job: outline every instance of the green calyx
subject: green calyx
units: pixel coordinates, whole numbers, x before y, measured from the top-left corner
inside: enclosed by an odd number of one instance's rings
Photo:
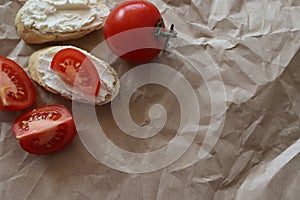
[[[168,45],[170,38],[174,38],[177,37],[177,32],[174,31],[174,24],[171,25],[170,30],[164,31],[166,30],[162,27],[163,25],[163,19],[159,19],[159,21],[158,22],[154,33],[155,37],[161,38],[159,37],[166,38],[165,44],[164,45],[164,49],[163,47],[164,51],[168,46]]]

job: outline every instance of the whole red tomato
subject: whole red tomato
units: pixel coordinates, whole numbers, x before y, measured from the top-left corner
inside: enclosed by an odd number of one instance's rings
[[[164,24],[162,20],[162,17],[158,9],[151,3],[147,1],[139,0],[132,0],[121,3],[113,9],[106,20],[104,27],[104,35],[107,43],[112,52],[123,59],[132,62],[139,63],[146,62],[151,60],[158,55],[163,48],[165,44],[167,37],[164,36],[160,37],[156,36],[155,32],[159,22],[162,29],[164,28]]]

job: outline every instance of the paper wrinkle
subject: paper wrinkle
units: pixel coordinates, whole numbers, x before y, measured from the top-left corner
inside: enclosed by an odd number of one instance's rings
[[[263,164],[254,172],[254,170],[250,174],[244,183],[241,185],[239,193],[237,195],[237,199],[259,199],[263,197],[265,192],[266,188],[280,171],[286,165],[297,155],[299,154],[300,150],[300,140],[298,140],[291,146],[283,152],[273,160],[271,162]],[[278,199],[282,198],[283,197],[278,197]],[[251,195],[248,193],[251,192]]]
[[[225,180],[222,185],[227,185],[231,183],[242,171],[246,166],[252,157],[253,153],[253,151],[249,151],[242,153],[237,159],[231,169],[228,176]]]
[[[10,124],[2,122],[2,121],[1,119],[0,130],[0,140],[2,143],[5,139],[6,138],[10,137],[11,135],[10,131],[11,127]]]
[[[2,189],[2,193],[0,191],[1,199],[7,199],[22,198],[26,199],[30,198],[30,196],[32,192],[38,184],[38,183],[42,178],[46,170],[43,165],[42,163],[42,159],[36,159],[35,161],[21,170],[19,171],[13,176],[8,179],[4,182],[0,182],[0,189]],[[17,194],[14,192],[17,187],[19,193]],[[31,184],[27,184],[29,180]]]
[[[238,1],[234,0],[174,1],[165,0],[159,1],[153,0],[163,15],[167,27],[174,23],[179,38],[170,40],[170,51],[153,61],[163,62],[173,67],[185,76],[198,94],[201,115],[199,126],[191,125],[185,126],[184,135],[198,128],[198,133],[192,145],[185,154],[171,165],[158,171],[145,174],[128,174],[114,170],[100,163],[86,150],[77,136],[71,147],[60,153],[48,157],[29,155],[22,151],[10,130],[13,120],[23,112],[0,114],[0,199],[45,199],[141,199],[150,200],[181,199],[228,200],[236,199],[299,200],[299,174],[300,86],[300,50],[300,5],[298,1],[287,0],[277,1],[266,0]],[[156,103],[162,103],[168,115],[165,127],[149,141],[130,140],[128,135],[118,136],[121,132],[113,122],[109,105],[97,108],[99,115],[99,122],[105,124],[105,129],[113,131],[106,136],[116,145],[120,144],[132,151],[149,151],[166,146],[175,135],[181,113],[176,110],[179,105],[170,100],[173,96],[164,91],[160,93],[152,89],[138,90],[131,100],[133,117],[141,124],[147,124],[148,109],[138,110],[143,106],[136,106],[144,103],[143,108],[147,108]],[[20,40],[13,23],[14,17],[24,1],[9,1],[5,0],[0,3],[0,55],[13,59],[27,71],[28,57],[36,50],[49,45],[28,45]],[[217,66],[221,74],[226,94],[226,113],[212,113],[211,102],[206,84],[216,85],[220,82],[215,74],[205,73],[205,79],[199,75],[193,66],[203,69],[213,66]],[[37,85],[38,101],[36,105],[43,105],[58,103],[71,107],[69,102],[47,92]],[[214,148],[210,151],[204,141],[209,125],[215,130],[222,126],[220,119],[226,115],[224,127]],[[90,36],[74,41],[69,41],[63,44],[76,45],[85,49],[91,49],[96,45],[91,43],[96,37],[98,42],[103,40],[102,32],[98,31]],[[149,160],[140,160],[113,153],[107,144],[103,144],[103,154],[108,161],[112,157],[121,160],[149,163]],[[113,60],[109,53],[103,57],[109,59],[121,76],[130,69],[127,63]],[[106,0],[111,9],[122,1]],[[198,157],[201,146],[207,150],[205,158]],[[215,96],[220,97],[219,88],[215,88]],[[164,160],[167,149],[158,157]],[[90,130],[89,126],[79,126],[83,130]],[[179,146],[185,144],[186,140],[175,144]],[[129,82],[124,86],[129,87],[133,82]],[[208,124],[213,119],[217,120],[213,124]],[[100,49],[95,55],[102,55]]]
[[[242,137],[241,145],[244,145],[247,141],[251,135],[255,130],[257,127],[262,121],[264,117],[264,115],[261,115],[256,121],[249,125],[251,126],[248,127],[241,133]]]
[[[200,178],[193,178],[192,181],[198,183],[205,183],[215,181],[219,179],[220,179],[224,178],[220,175],[211,175],[211,176]]]

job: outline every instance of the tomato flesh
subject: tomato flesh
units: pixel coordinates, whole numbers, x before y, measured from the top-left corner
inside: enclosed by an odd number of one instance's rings
[[[61,78],[68,84],[73,86],[81,92],[88,95],[97,96],[99,92],[100,86],[100,80],[98,72],[95,67],[88,57],[81,52],[75,49],[71,48],[65,48],[56,53],[51,63],[51,69],[58,73]]]
[[[157,26],[158,22],[162,17],[159,11],[152,3],[145,1],[140,1],[135,0],[131,1],[127,1],[120,4],[112,10],[106,20],[104,27],[104,35],[109,48],[118,56],[123,59],[131,62],[140,63],[146,62],[151,60],[158,55],[163,48],[165,42],[165,38],[159,38],[154,35],[155,29]]]
[[[27,74],[18,64],[11,60],[7,58],[0,56],[0,110],[21,110],[26,108],[32,105],[36,100],[36,92],[33,84]]]
[[[72,141],[76,134],[76,130],[73,118],[67,108],[61,105],[48,105],[50,106],[39,107],[24,114],[17,118],[13,123],[12,130],[15,136],[19,141],[22,148],[26,151],[33,154],[47,154],[56,152],[62,149],[68,145]]]

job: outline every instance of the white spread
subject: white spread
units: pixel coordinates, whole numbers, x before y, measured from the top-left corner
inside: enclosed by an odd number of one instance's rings
[[[98,27],[102,25],[105,19],[109,15],[109,10],[107,6],[103,3],[97,3],[97,0],[29,0],[23,7],[21,19],[25,26],[35,29],[39,31],[44,34],[51,33],[69,33],[76,32],[84,30],[94,30]]]
[[[119,82],[117,82],[112,74],[109,69],[110,69],[109,65],[105,62],[99,59],[86,51],[76,47],[72,46],[56,46],[58,47],[53,47],[47,50],[42,52],[38,58],[38,68],[37,70],[39,75],[40,81],[44,83],[48,87],[53,89],[60,93],[62,96],[66,96],[70,97],[74,100],[92,103],[99,103],[104,101],[107,95],[115,96],[119,89]],[[86,95],[74,90],[74,88],[63,81],[57,73],[51,69],[51,63],[53,58],[56,53],[65,48],[73,48],[78,50],[87,56],[95,66],[98,72],[101,82],[101,84],[99,92],[95,99],[88,98]]]

